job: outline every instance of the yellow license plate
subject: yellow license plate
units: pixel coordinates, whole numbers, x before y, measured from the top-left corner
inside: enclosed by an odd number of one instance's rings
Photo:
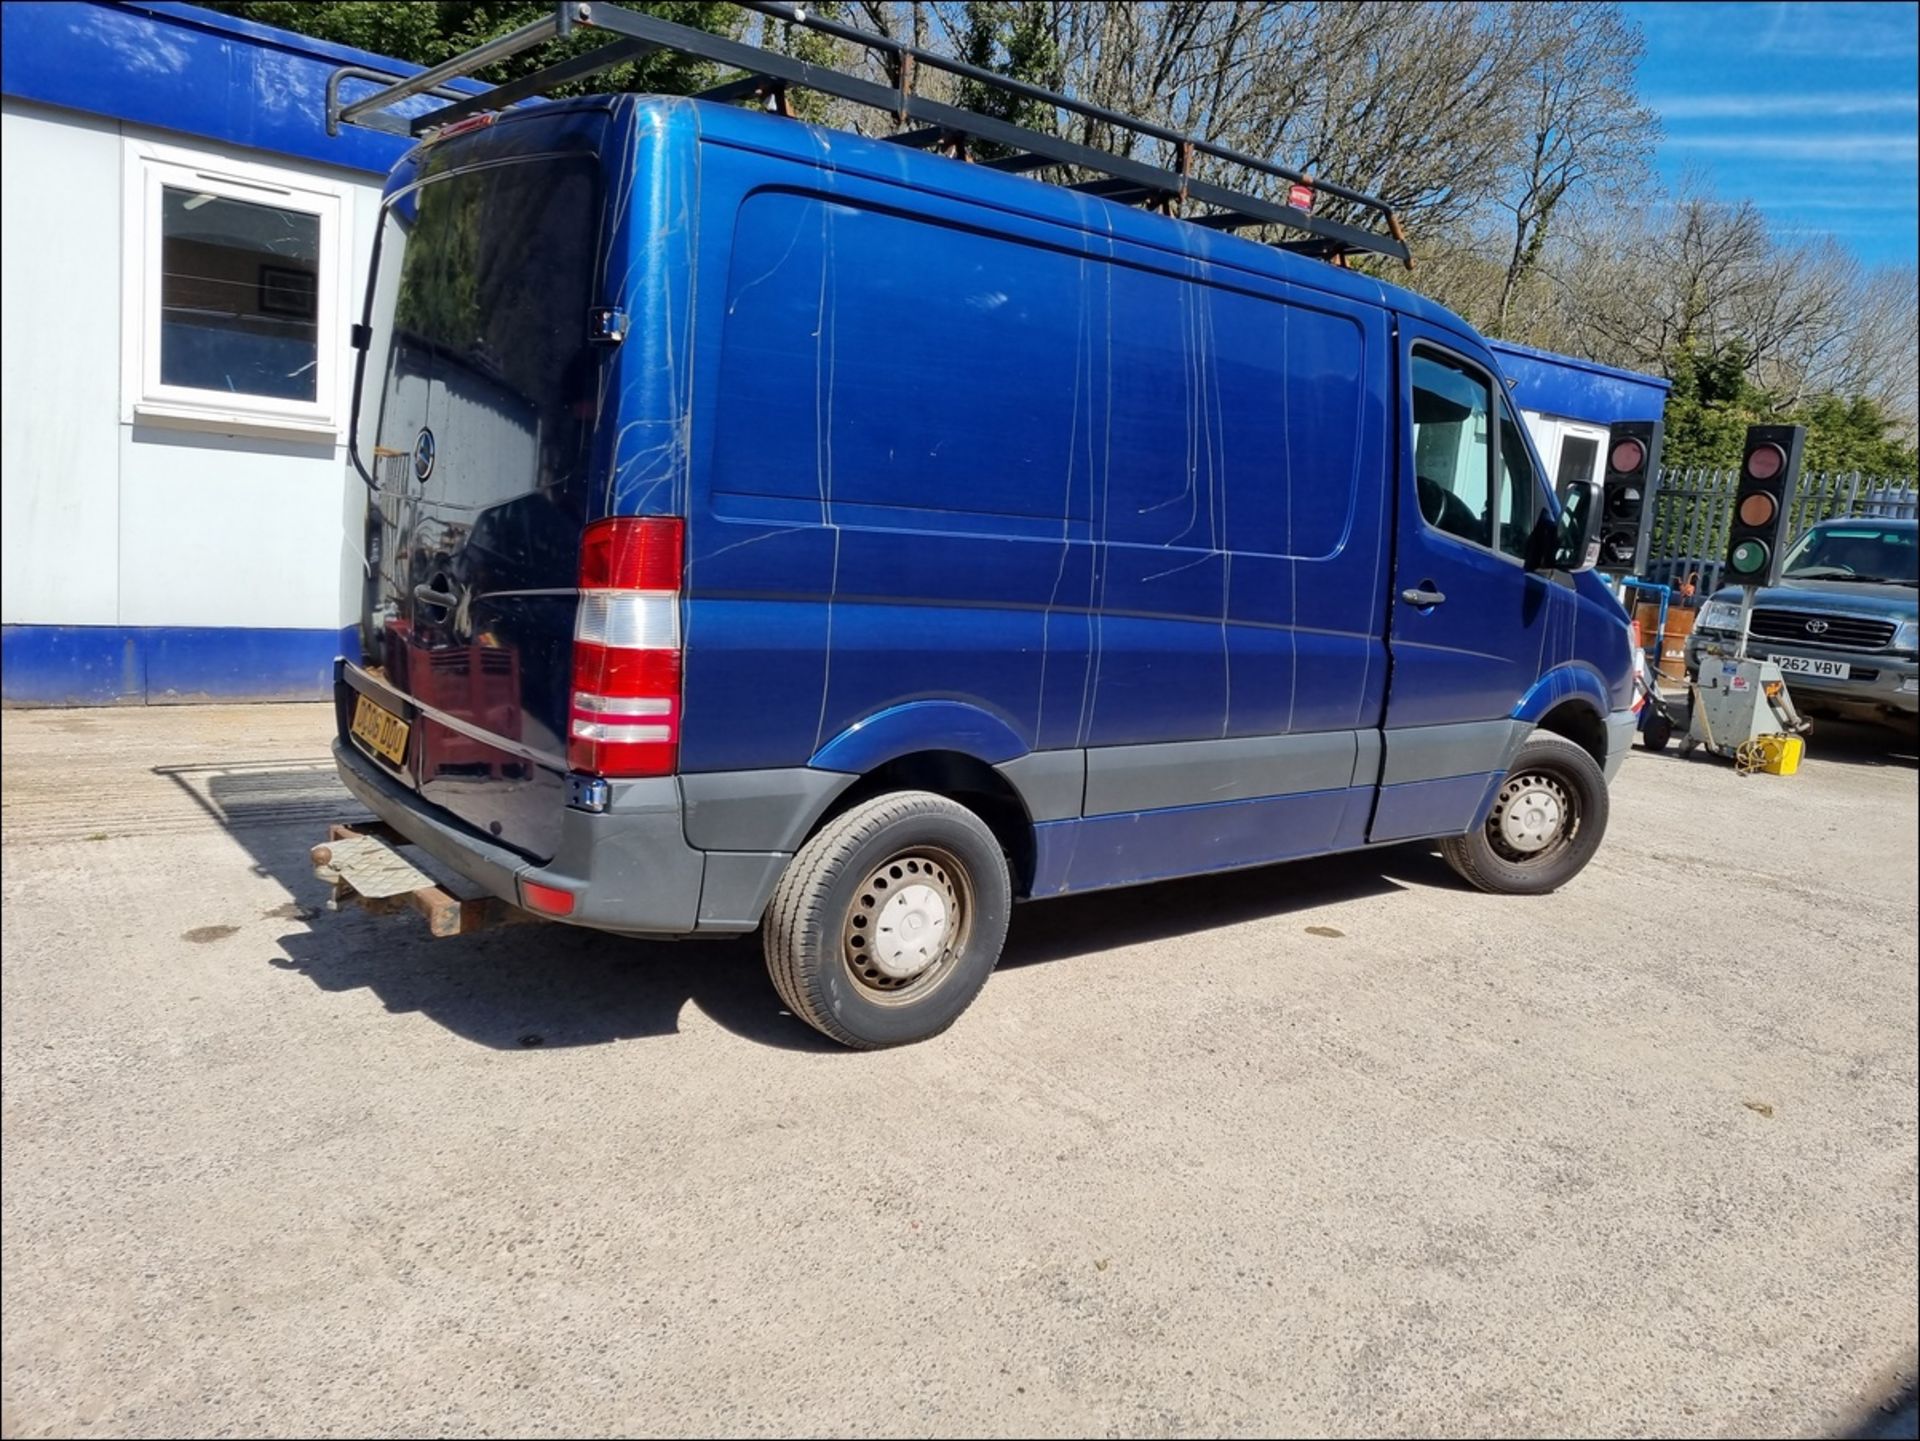
[[[397,765],[403,765],[410,726],[406,721],[377,705],[365,696],[359,696],[350,733],[378,755]]]

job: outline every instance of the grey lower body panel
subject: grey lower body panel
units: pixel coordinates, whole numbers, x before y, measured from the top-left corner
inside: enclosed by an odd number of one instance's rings
[[[1374,732],[1333,731],[1099,748],[1087,750],[1084,815],[1092,817],[1337,790],[1372,782],[1378,747]]]
[[[1610,783],[1623,764],[1637,728],[1639,717],[1633,710],[1615,710],[1607,717],[1607,755],[1603,768],[1607,779]]]
[[[1380,782],[1385,786],[1506,772],[1533,728],[1528,722],[1499,719],[1388,730],[1384,732],[1385,760]]]
[[[1082,811],[1087,781],[1087,752],[1079,749],[1033,752],[993,768],[1010,783],[1021,799],[1031,820],[1036,823],[1079,817]]]
[[[702,850],[769,852],[796,850],[832,801],[859,778],[852,774],[805,767],[684,774],[679,780],[685,807],[685,832],[688,843]]]
[[[697,928],[700,932],[739,933],[756,929],[780,876],[793,856],[788,852],[711,852],[706,854],[706,868],[701,892]]]

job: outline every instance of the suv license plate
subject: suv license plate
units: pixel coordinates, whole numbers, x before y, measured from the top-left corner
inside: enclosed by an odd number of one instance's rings
[[[365,696],[359,696],[350,733],[375,753],[397,766],[403,765],[410,726],[406,721],[377,705]]]
[[[1801,674],[1834,679],[1847,679],[1850,675],[1850,663],[1824,659],[1774,654],[1768,656],[1785,674]]]

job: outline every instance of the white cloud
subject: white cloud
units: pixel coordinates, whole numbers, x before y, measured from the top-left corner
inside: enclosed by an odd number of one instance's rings
[[[1776,94],[1768,95],[1729,94],[1678,96],[1648,102],[1666,119],[1747,118],[1798,116],[1847,116],[1920,113],[1920,97],[1910,92],[1889,92]]]
[[[1765,159],[1818,161],[1824,164],[1887,167],[1912,167],[1920,156],[1920,143],[1911,135],[1856,133],[1827,135],[1785,134],[1763,132],[1668,136],[1665,143],[1669,148]]]
[[[1912,5],[1891,3],[1838,3],[1834,0],[1818,0],[1814,3],[1777,3],[1767,7],[1769,24],[1753,45],[1759,51],[1854,58],[1884,57],[1911,53],[1914,45],[1915,23]]]

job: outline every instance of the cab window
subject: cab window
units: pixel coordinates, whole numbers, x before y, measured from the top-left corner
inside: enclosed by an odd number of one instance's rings
[[[1492,394],[1482,375],[1447,357],[1416,349],[1411,365],[1415,474],[1418,502],[1425,521],[1434,529],[1483,546],[1491,546],[1493,477],[1491,442]]]

